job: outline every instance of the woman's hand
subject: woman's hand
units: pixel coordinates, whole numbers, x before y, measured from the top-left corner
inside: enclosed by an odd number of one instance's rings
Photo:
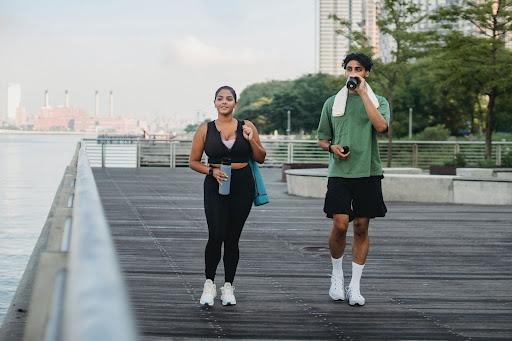
[[[221,168],[213,168],[213,173],[212,175],[218,182],[220,184],[228,179],[228,178],[227,174],[226,174],[219,169]]]
[[[253,130],[253,129],[246,124],[243,127],[243,135],[246,140],[250,141],[252,140],[254,135]]]

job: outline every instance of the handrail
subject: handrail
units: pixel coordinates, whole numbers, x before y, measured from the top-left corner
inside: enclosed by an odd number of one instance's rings
[[[71,238],[65,301],[64,340],[82,341],[123,340],[127,341],[136,340],[136,330],[133,316],[129,308],[127,292],[121,274],[113,244],[92,171],[89,164],[85,151],[82,147],[79,153],[77,168]]]

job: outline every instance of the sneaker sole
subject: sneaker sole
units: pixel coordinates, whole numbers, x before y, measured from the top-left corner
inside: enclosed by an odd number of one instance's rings
[[[222,302],[222,305],[225,306],[231,306],[236,305],[236,302]]]
[[[349,301],[349,305],[353,307],[357,306],[361,306],[361,307],[365,305],[365,303],[361,304],[357,303],[350,303]]]
[[[345,299],[345,297],[342,297],[331,294],[331,292],[329,292],[329,295],[332,300],[337,301],[344,301]]]

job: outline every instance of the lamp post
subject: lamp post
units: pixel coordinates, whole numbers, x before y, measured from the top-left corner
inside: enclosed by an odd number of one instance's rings
[[[291,131],[291,110],[288,110],[287,113],[287,127],[286,131],[289,138]]]
[[[412,139],[412,111],[413,111],[412,107],[409,107],[409,139]]]

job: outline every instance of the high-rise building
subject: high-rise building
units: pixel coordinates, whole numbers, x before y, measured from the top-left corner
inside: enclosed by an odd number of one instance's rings
[[[332,15],[336,15],[337,17],[350,23],[350,30],[355,31],[364,31],[374,49],[374,53],[378,53],[379,45],[379,33],[376,21],[377,12],[376,4],[376,0],[316,0],[316,67],[318,72],[338,75],[342,73],[342,60],[352,46],[352,42],[345,35],[335,32],[342,28],[338,22],[328,16]]]
[[[18,108],[21,104],[21,88],[20,84],[13,83],[9,83],[8,85],[7,98],[7,117],[8,121],[15,121]]]

